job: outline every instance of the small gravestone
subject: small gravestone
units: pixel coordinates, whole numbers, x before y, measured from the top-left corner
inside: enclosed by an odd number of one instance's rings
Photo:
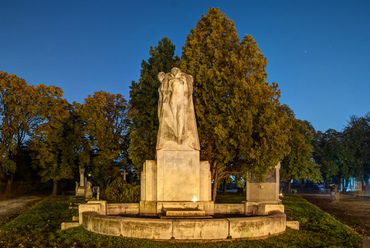
[[[88,180],[85,188],[85,199],[88,200],[92,198],[93,196],[92,185],[93,184],[89,181]]]
[[[121,174],[123,177],[123,181],[126,182],[127,180],[126,181],[126,176],[129,174],[124,170],[125,171],[121,172]]]
[[[84,197],[85,193],[85,178],[84,174],[85,172],[85,168],[81,167],[79,167],[80,179],[80,183],[76,182],[76,196],[83,197]]]

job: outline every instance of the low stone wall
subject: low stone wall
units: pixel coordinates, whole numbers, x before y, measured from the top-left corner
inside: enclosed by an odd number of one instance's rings
[[[139,218],[131,218],[116,216],[106,216],[93,212],[83,212],[82,225],[86,230],[96,233],[113,236],[119,236],[121,235],[125,237],[164,240],[173,238],[178,239],[192,239],[196,240],[205,239],[225,239],[229,237],[236,238],[263,238],[271,235],[283,233],[286,229],[286,215],[283,213],[278,213],[266,216],[238,218],[204,219],[161,219]]]
[[[217,214],[244,214],[245,212],[245,204],[241,203],[242,204],[215,204],[214,207],[214,213]]]
[[[139,214],[140,210],[140,208],[139,203],[111,203],[107,204],[107,215],[120,215]]]

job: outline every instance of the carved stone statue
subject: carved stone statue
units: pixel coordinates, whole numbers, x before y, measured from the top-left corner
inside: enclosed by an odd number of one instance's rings
[[[159,88],[159,99],[158,108],[159,126],[156,149],[159,150],[199,150],[200,148],[195,116],[192,94],[193,90],[193,76],[184,73],[178,68],[174,67],[170,73],[161,72],[157,75],[162,85]]]

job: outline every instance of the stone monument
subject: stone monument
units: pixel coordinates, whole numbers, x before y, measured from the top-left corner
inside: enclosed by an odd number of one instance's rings
[[[85,196],[85,178],[84,174],[85,172],[85,168],[83,167],[79,167],[80,179],[80,183],[76,182],[76,196],[83,197]]]
[[[267,209],[268,210],[274,210],[283,211],[284,206],[281,204],[281,200],[279,199],[280,181],[280,176],[279,172],[280,168],[280,162],[275,166],[274,170],[269,173],[263,181],[259,181],[250,174],[248,176],[250,180],[247,180],[246,187],[246,199],[245,203],[246,215],[264,215],[268,213]]]
[[[184,73],[178,68],[175,67],[168,73],[161,72],[157,75],[160,81],[158,109],[159,127],[156,148],[156,160],[148,160],[144,163],[141,175],[141,192],[140,213],[143,215],[161,215],[166,214],[175,209],[202,211],[207,215],[213,215],[214,211],[214,206],[211,200],[211,183],[210,166],[207,161],[200,161],[200,147],[197,129],[192,95],[193,87],[193,80],[192,76]]]

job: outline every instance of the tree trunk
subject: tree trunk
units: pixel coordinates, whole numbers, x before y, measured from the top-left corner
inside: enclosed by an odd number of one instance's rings
[[[55,196],[57,195],[58,185],[58,181],[57,180],[53,180],[53,186],[52,195]]]
[[[291,180],[288,181],[288,187],[287,185],[288,189],[287,187],[287,193],[291,193]]]
[[[227,179],[225,179],[227,178],[223,179],[223,194],[226,194],[227,187],[226,182],[227,184]]]
[[[218,178],[217,168],[216,170],[215,168],[214,173],[214,181],[213,186],[212,197],[212,201],[215,202],[217,194]]]
[[[5,198],[9,197],[11,195],[13,179],[14,178],[14,174],[11,174],[10,178],[8,178],[7,183],[5,194]]]
[[[348,177],[345,181],[344,191],[347,191],[349,182],[349,181]]]

